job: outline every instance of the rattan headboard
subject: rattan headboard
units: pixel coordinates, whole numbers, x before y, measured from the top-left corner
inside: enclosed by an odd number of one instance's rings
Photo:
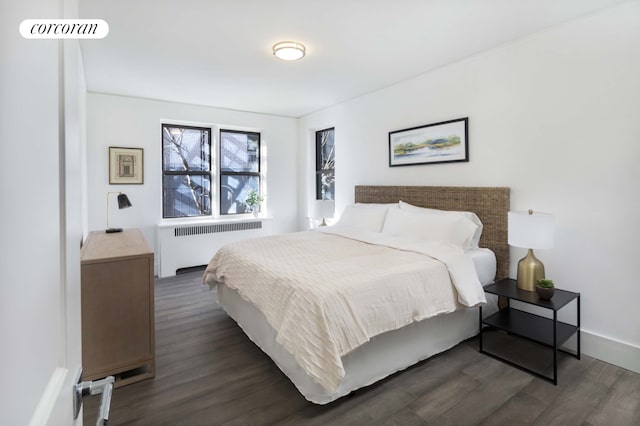
[[[490,249],[495,253],[497,260],[497,270],[496,279],[505,278],[509,276],[509,253],[507,227],[507,216],[510,206],[510,188],[504,187],[448,187],[426,186],[355,186],[355,202],[362,203],[394,203],[400,200],[417,206],[448,210],[470,211],[476,213],[483,224],[483,231],[479,245]]]

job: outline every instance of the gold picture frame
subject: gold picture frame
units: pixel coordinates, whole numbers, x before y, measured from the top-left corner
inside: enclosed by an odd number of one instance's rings
[[[109,184],[144,184],[143,156],[143,148],[109,147]]]

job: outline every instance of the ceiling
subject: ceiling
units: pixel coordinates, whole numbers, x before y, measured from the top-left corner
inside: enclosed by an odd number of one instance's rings
[[[299,117],[355,97],[380,89],[497,46],[616,3],[621,0],[250,0],[80,0],[81,18],[105,19],[111,28],[108,36],[101,40],[85,40],[81,41],[88,91],[122,95],[294,117]],[[299,41],[307,47],[307,56],[298,62],[282,62],[272,55],[272,45],[283,40]]]

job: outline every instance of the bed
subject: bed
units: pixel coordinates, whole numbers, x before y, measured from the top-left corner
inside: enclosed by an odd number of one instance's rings
[[[307,400],[319,404],[325,404],[452,347],[476,334],[478,330],[477,305],[485,300],[482,288],[466,283],[474,280],[483,285],[508,275],[507,214],[509,207],[509,188],[388,186],[355,186],[355,202],[360,207],[376,207],[404,202],[409,207],[472,212],[482,221],[482,233],[479,237],[479,249],[459,250],[443,256],[427,245],[407,246],[389,238],[379,243],[377,235],[340,228],[264,238],[223,248],[213,258],[204,274],[204,282],[216,288],[219,304],[240,326],[251,340],[267,354]],[[353,253],[358,254],[348,262],[338,263],[337,259]],[[483,310],[488,314],[496,307],[493,298]],[[417,276],[427,277],[428,284],[417,284]],[[265,283],[274,284],[273,290],[266,291]],[[393,311],[389,318],[378,314]],[[388,290],[392,276],[394,291]],[[423,303],[427,299],[436,300],[433,304]],[[278,266],[278,258],[288,260]],[[246,282],[246,286],[237,286],[236,282]],[[381,305],[380,300],[389,301],[389,305]],[[471,280],[469,264],[474,276]]]

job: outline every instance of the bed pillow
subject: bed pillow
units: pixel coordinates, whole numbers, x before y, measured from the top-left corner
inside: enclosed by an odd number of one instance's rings
[[[369,231],[374,232],[381,232],[387,213],[388,208],[362,207],[356,204],[353,204],[346,207],[337,223],[333,226],[337,228],[349,228]]]
[[[396,236],[413,240],[420,240],[437,242],[452,245],[461,249],[466,250],[470,248],[471,241],[478,227],[475,223],[462,215],[426,214],[423,212],[412,211],[400,208],[401,209],[390,209],[386,216],[382,232],[391,236]]]
[[[472,212],[458,211],[451,211],[427,208],[420,207],[401,201],[399,203],[400,209],[410,211],[428,214],[450,215],[455,216],[461,216],[466,218],[478,226],[469,243],[469,248],[479,248],[479,243],[483,229],[483,224],[476,214]]]

